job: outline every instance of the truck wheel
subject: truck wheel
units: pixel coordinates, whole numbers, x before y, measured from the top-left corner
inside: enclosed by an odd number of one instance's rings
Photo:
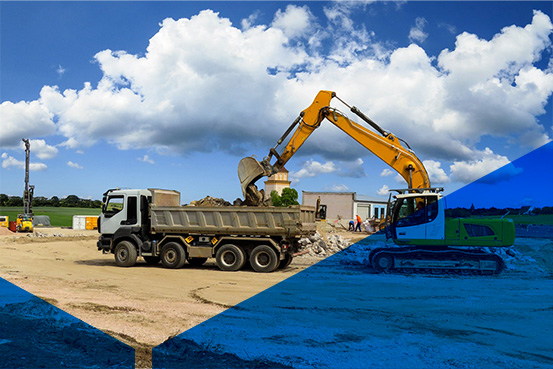
[[[280,269],[286,268],[286,267],[290,265],[293,259],[293,257],[291,254],[287,253],[286,253],[284,259],[280,261],[279,268]]]
[[[254,248],[250,256],[250,263],[253,269],[257,272],[262,272],[266,273],[274,271],[279,265],[279,259],[276,252],[270,247],[266,245],[260,245]]]
[[[143,258],[148,265],[155,265],[159,263],[160,259],[160,257],[156,256],[143,256]]]
[[[204,264],[207,260],[207,258],[190,258],[189,260],[188,258],[188,263],[193,266],[200,266]]]
[[[161,253],[161,261],[164,267],[172,269],[176,269],[181,268],[184,264],[186,260],[186,254],[183,248],[179,243],[173,242],[169,242],[162,248]]]
[[[228,271],[236,271],[240,269],[244,266],[246,259],[243,250],[237,246],[232,244],[226,244],[219,249],[216,254],[216,261],[217,265],[221,270]]]
[[[127,267],[133,266],[136,262],[137,256],[137,251],[135,246],[131,242],[127,241],[122,241],[117,244],[114,253],[115,261],[118,266]]]

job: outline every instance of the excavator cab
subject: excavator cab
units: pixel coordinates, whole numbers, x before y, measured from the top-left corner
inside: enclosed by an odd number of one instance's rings
[[[419,243],[427,245],[430,244],[438,245],[443,243],[445,226],[445,206],[443,205],[442,196],[439,192],[442,189],[428,189],[412,190],[394,190],[400,192],[395,198],[390,207],[391,223],[386,233],[399,245],[409,244],[411,245]]]

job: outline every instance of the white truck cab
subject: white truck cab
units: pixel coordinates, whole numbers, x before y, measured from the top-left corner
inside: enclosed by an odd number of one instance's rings
[[[149,190],[137,189],[116,189],[114,190],[108,190],[104,195],[102,212],[99,219],[99,231],[103,234],[113,234],[122,228],[128,228],[137,227],[143,224],[144,216],[147,216],[147,207],[151,199],[152,195]]]

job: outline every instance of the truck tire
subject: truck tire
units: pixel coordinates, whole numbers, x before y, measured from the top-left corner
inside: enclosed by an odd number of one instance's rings
[[[260,272],[267,273],[274,271],[279,265],[279,259],[275,250],[270,247],[266,245],[259,245],[252,250],[250,257],[250,263],[252,267],[256,272]]]
[[[216,256],[216,261],[217,265],[221,270],[228,271],[235,271],[239,270],[244,266],[246,259],[243,250],[237,246],[232,244],[225,244],[217,251]]]
[[[186,254],[183,247],[178,243],[174,242],[170,242],[163,246],[161,253],[161,262],[165,268],[176,269],[181,268],[184,264],[186,260]]]
[[[114,251],[115,262],[118,266],[127,267],[133,266],[136,262],[137,258],[137,250],[135,246],[129,241],[120,241],[117,245]]]
[[[193,266],[200,266],[204,264],[207,260],[207,258],[203,258],[195,257],[196,258],[192,258],[188,259],[188,263]]]
[[[160,257],[156,256],[142,256],[145,261],[148,265],[155,265],[159,263],[160,259]]]
[[[286,253],[284,259],[280,261],[279,266],[278,268],[281,269],[285,268],[290,265],[293,259],[293,257],[290,253]]]

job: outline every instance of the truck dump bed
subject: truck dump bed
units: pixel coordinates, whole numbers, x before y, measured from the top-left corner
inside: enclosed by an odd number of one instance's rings
[[[315,208],[308,206],[274,207],[244,207],[236,206],[214,207],[179,206],[152,206],[151,213],[151,232],[160,233],[205,234],[222,235],[260,235],[305,236],[313,234],[316,230],[315,221]]]

